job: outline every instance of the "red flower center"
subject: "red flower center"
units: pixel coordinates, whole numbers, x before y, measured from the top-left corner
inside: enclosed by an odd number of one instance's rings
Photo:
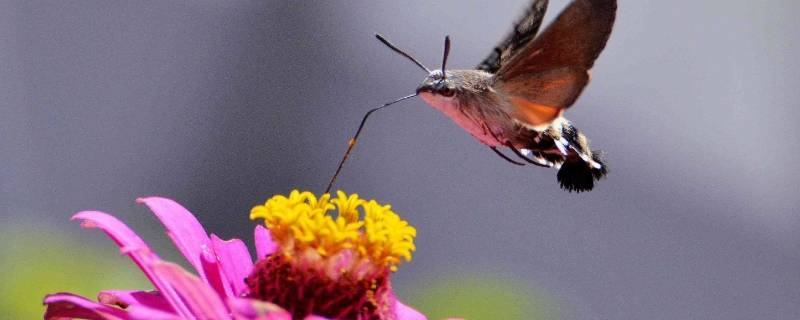
[[[250,297],[276,304],[290,312],[296,320],[311,315],[316,315],[334,319],[394,319],[393,298],[388,272],[372,278],[359,278],[344,271],[335,281],[317,268],[297,266],[280,254],[274,254],[258,262],[250,276],[244,279],[250,290]]]

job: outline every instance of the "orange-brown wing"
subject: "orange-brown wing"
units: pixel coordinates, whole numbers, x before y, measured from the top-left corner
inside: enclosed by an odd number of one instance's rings
[[[585,69],[578,67],[564,67],[555,69],[538,72],[519,76],[512,81],[504,82],[501,88],[509,97],[514,108],[514,117],[531,125],[539,125],[548,123],[559,116],[564,109],[575,101],[589,81],[589,76]]]
[[[572,105],[589,81],[588,71],[605,46],[611,32],[615,18],[616,0],[574,0],[541,35],[516,52],[507,62],[501,66],[496,75],[498,89],[508,95],[520,114],[529,114],[519,120],[531,119],[530,124],[534,125],[544,123],[540,119],[555,118],[564,109]]]

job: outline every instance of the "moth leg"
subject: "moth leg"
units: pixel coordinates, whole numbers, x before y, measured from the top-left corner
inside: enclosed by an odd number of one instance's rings
[[[531,164],[537,165],[537,166],[549,168],[553,166],[554,165],[550,162],[545,160],[538,157],[532,159],[525,155],[518,149],[512,144],[510,142],[506,142],[506,146],[510,148],[516,155],[527,162]]]
[[[556,167],[557,169],[557,163],[556,163],[552,161],[545,159],[540,152],[534,152],[533,150],[529,149],[520,149],[520,152],[527,157],[532,159],[548,167]]]
[[[505,145],[510,148],[516,155],[527,162],[538,166],[545,167],[552,167],[552,164],[542,159],[538,159],[534,160],[526,156],[519,150],[510,142],[506,140]],[[482,127],[485,133],[489,133],[496,141],[501,142],[502,140],[485,124],[487,123],[482,123]],[[493,150],[507,160],[513,163],[517,164],[520,162],[513,161],[497,150],[496,147],[491,147]]]
[[[525,164],[514,160],[510,158],[504,154],[495,147],[490,147],[491,151],[492,150],[498,155],[502,158],[511,163],[520,166],[524,166]]]

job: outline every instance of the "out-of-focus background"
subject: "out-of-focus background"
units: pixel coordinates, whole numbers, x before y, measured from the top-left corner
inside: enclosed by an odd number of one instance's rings
[[[606,153],[612,172],[592,193],[572,194],[559,190],[552,170],[508,165],[418,98],[374,115],[337,186],[390,203],[419,229],[414,262],[404,265],[393,280],[401,298],[437,319],[448,315],[480,319],[800,319],[799,150],[800,1],[690,1],[620,0],[616,30],[593,72],[593,81],[568,115]],[[321,193],[364,110],[412,92],[424,73],[374,40],[373,33],[382,33],[432,67],[439,66],[444,35],[453,37],[451,67],[472,68],[508,30],[528,1],[400,1],[398,2],[176,1],[0,1],[0,318],[36,318],[42,313],[41,296],[50,291],[77,291],[90,297],[103,288],[134,288],[145,285],[144,279],[101,232],[82,229],[68,218],[81,209],[101,209],[119,216],[168,258],[180,260],[155,219],[133,200],[140,195],[170,196],[190,208],[207,228],[224,237],[252,238],[248,210],[271,195],[299,188]],[[546,21],[550,21],[568,1],[553,0]]]

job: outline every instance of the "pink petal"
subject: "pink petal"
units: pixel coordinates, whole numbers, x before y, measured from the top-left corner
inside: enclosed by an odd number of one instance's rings
[[[398,320],[428,320],[423,314],[416,310],[404,304],[398,300],[396,300],[395,305],[395,311]]]
[[[201,259],[202,249],[204,245],[210,247],[210,240],[206,232],[195,216],[182,206],[174,201],[169,199],[158,197],[137,198],[137,203],[146,204],[162,223],[167,230],[168,235],[179,250],[190,263],[197,271],[204,280],[206,280]]]
[[[98,301],[103,304],[110,305],[116,305],[126,310],[132,319],[155,320],[153,319],[174,320],[181,319],[174,312],[168,302],[156,291],[128,291],[106,290],[98,293]]]
[[[132,319],[141,320],[182,320],[187,318],[180,317],[173,313],[166,312],[161,310],[149,308],[141,305],[132,305],[126,310]]]
[[[197,277],[187,272],[179,266],[173,263],[165,262],[159,262],[152,266],[154,272],[168,281],[186,304],[191,313],[191,317],[186,318],[213,319],[220,319],[218,320],[230,319],[225,305],[218,294],[209,286]]]
[[[143,271],[147,271],[143,266],[148,263],[160,260],[156,254],[152,252],[143,240],[134,232],[123,223],[114,217],[105,213],[96,211],[86,211],[75,214],[71,220],[82,219],[81,226],[85,228],[101,228],[120,248],[124,254],[128,254],[131,258]]]
[[[212,251],[212,249],[204,246],[202,249],[201,260],[204,274],[206,274],[206,283],[214,289],[220,297],[234,296],[226,277],[223,276],[223,272],[220,265],[220,262],[217,257]]]
[[[278,247],[276,243],[272,239],[271,235],[268,229],[261,225],[257,225],[254,232],[255,236],[254,235],[257,256],[257,260],[263,259],[267,256],[275,253]]]
[[[154,253],[150,249],[144,241],[134,232],[123,223],[111,215],[97,211],[84,211],[76,214],[71,218],[74,220],[82,220],[81,226],[85,228],[99,228],[105,232],[120,248],[122,253],[126,254],[133,260],[169,303],[180,315],[188,315],[188,311],[183,303],[168,283],[158,276],[151,270],[150,266],[162,260]]]
[[[302,320],[329,320],[331,319],[319,316],[313,315],[311,315],[306,317]]]
[[[274,304],[267,302],[254,299],[233,297],[228,299],[228,304],[236,320],[252,320],[256,319],[261,320],[292,320],[291,314]]]
[[[245,243],[238,239],[232,239],[225,242],[212,233],[211,238],[213,250],[218,258],[219,263],[226,278],[235,295],[239,297],[248,292],[248,287],[243,280],[252,273],[253,266],[253,262]]]
[[[128,308],[130,306],[140,305],[151,309],[155,309],[171,313],[175,313],[167,300],[158,291],[132,291],[110,290],[105,290],[98,293],[97,299],[101,304],[114,305],[124,308]]]
[[[48,294],[44,299],[44,303],[47,308],[44,315],[44,320],[55,319],[70,319],[75,318],[95,320],[100,320],[111,319],[115,320],[120,319],[133,319],[123,310],[94,302],[82,297],[73,294],[65,293]]]

